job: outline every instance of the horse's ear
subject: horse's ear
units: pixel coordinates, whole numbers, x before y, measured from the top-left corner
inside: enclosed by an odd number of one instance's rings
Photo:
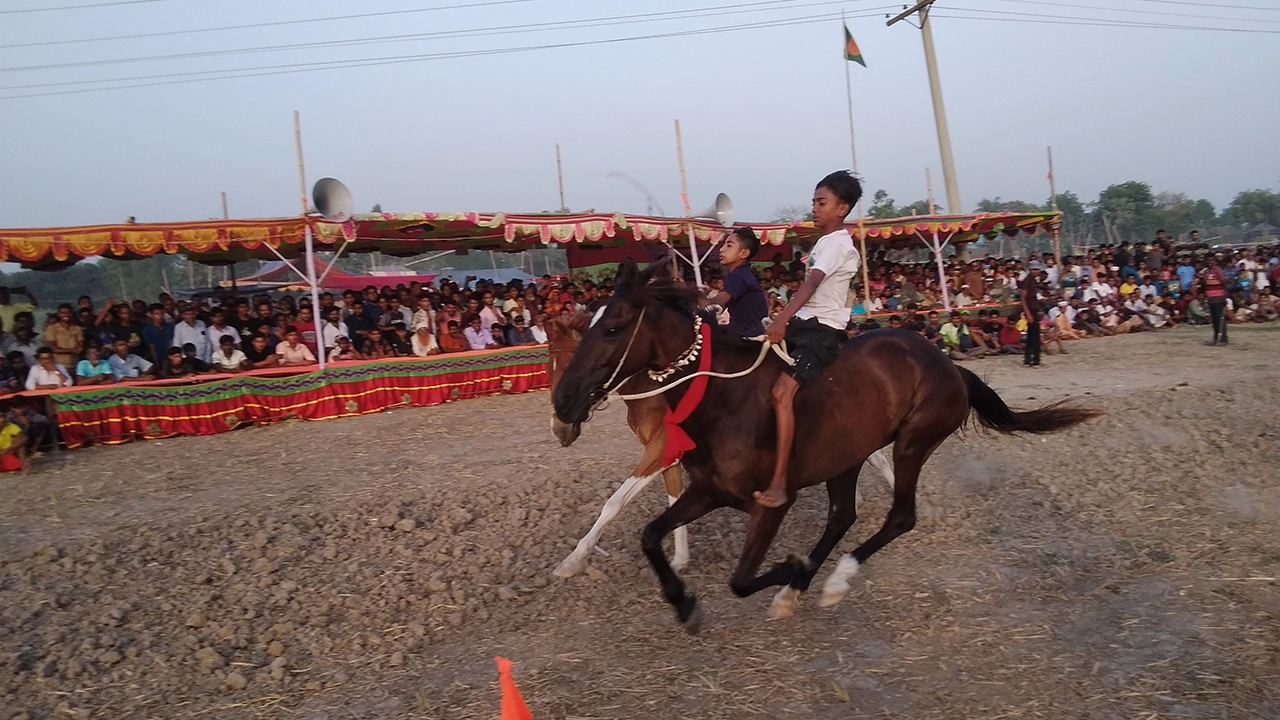
[[[618,294],[625,294],[632,284],[636,282],[638,273],[636,263],[634,259],[628,257],[623,259],[619,266],[617,274],[614,281],[614,291]]]
[[[650,264],[640,276],[638,280],[639,284],[648,284],[656,279],[664,276],[674,278],[674,268],[672,256],[669,254],[661,258]]]

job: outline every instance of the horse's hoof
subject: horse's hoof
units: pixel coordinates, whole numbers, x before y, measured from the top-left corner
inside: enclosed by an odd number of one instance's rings
[[[563,579],[571,578],[581,570],[583,562],[572,554],[562,561],[555,569],[552,573],[555,577]]]
[[[857,560],[847,555],[842,557],[835,568],[825,582],[819,600],[819,606],[824,607],[829,607],[838,603],[846,597],[850,590],[849,580],[857,573],[860,566]]]
[[[769,617],[772,619],[784,619],[792,617],[798,608],[800,591],[789,586],[784,586],[776,595],[769,609]]]
[[[700,633],[704,619],[704,611],[700,605],[695,605],[688,618],[681,622],[683,628],[688,635],[695,636]]]

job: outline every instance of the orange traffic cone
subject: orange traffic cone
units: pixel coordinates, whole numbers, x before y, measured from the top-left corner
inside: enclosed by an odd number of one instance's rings
[[[502,695],[500,720],[533,720],[532,715],[524,701],[511,675],[511,662],[507,659],[499,656],[495,658],[500,676],[500,683]]]

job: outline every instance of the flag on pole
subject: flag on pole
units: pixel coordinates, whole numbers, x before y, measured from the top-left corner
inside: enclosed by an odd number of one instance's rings
[[[844,28],[845,34],[845,43],[844,54],[847,61],[855,62],[866,68],[866,64],[858,46],[846,25]]]

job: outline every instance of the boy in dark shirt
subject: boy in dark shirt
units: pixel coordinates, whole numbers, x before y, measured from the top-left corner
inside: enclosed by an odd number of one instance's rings
[[[724,307],[729,315],[729,322],[726,328],[735,334],[744,337],[756,337],[764,334],[762,319],[768,315],[768,302],[750,265],[750,259],[759,251],[760,242],[751,228],[737,228],[720,246],[720,260],[727,272],[723,282],[723,289],[708,301]]]

